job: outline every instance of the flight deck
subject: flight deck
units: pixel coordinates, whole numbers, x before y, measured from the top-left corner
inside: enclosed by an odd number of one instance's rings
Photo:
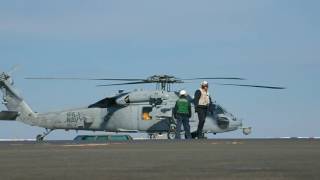
[[[186,141],[152,140],[148,141],[144,140],[120,143],[75,143],[71,141],[51,141],[42,143],[28,142],[0,142],[0,180],[23,179],[41,180],[46,179],[73,179],[77,180],[90,179],[141,179],[155,180],[158,179],[223,179],[227,180],[240,179],[248,180],[253,179],[265,180],[269,179],[276,180],[284,180],[301,179],[316,180],[320,179],[320,140],[316,139],[253,139],[249,140],[235,139],[226,139],[222,140],[197,140]]]

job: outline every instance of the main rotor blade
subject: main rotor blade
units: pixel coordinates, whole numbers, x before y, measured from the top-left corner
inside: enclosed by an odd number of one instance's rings
[[[135,82],[123,83],[110,84],[102,85],[97,85],[97,87],[101,87],[114,86],[128,85],[143,84],[148,84],[153,82],[137,81],[139,82]]]
[[[204,78],[197,78],[183,79],[180,80],[245,80],[247,79],[235,77],[206,77],[208,78],[202,77]]]
[[[218,83],[214,83],[216,84],[226,86],[233,86],[248,87],[259,88],[274,89],[286,89],[285,87],[271,86],[256,85],[242,84],[232,84]]]
[[[70,77],[72,78],[56,77],[27,77],[24,79],[33,80],[86,80],[103,81],[141,81],[145,79],[130,79],[114,78],[79,78],[73,77],[75,78]]]
[[[106,79],[108,78],[103,78],[101,79],[94,79],[97,80],[114,81],[142,81],[146,79],[126,79],[116,78],[112,78]]]
[[[87,78],[69,77],[32,77],[27,77],[24,79],[33,80],[82,80],[105,81],[143,81],[147,79],[129,78]],[[230,77],[209,77],[205,78],[198,78],[182,79],[178,79],[181,80],[245,80],[244,78]]]

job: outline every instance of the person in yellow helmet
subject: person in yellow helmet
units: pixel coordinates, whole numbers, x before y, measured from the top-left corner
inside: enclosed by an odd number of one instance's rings
[[[185,137],[186,139],[190,139],[192,138],[190,130],[189,120],[192,115],[191,108],[191,103],[187,98],[187,93],[185,90],[181,90],[183,91],[180,91],[179,98],[176,102],[174,110],[174,115],[175,119],[177,119],[176,138],[177,139],[181,139],[181,134],[180,136],[181,130],[181,125],[183,124],[184,129],[185,133]]]

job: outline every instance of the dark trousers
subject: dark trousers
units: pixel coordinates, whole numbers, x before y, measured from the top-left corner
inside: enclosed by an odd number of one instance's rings
[[[197,132],[197,137],[199,138],[203,138],[203,129],[207,115],[208,109],[206,108],[198,108],[197,111],[199,122]]]
[[[183,124],[186,139],[192,139],[191,132],[190,133],[189,117],[183,116],[177,116],[177,122],[176,135],[176,139],[181,139],[181,125]]]

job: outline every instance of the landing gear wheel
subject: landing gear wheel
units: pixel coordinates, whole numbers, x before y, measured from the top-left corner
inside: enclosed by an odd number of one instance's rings
[[[177,126],[175,121],[173,118],[169,120],[170,124],[169,127],[169,131],[167,135],[168,137],[168,139],[172,140],[176,139],[177,133],[176,135],[176,130]]]
[[[156,134],[149,134],[149,139],[156,139]]]
[[[43,142],[44,138],[43,136],[39,134],[39,135],[36,136],[36,142]]]
[[[36,142],[43,142],[45,137],[51,133],[54,129],[49,129],[51,130],[47,129],[46,130],[43,134],[43,135],[40,134],[36,136]]]
[[[250,127],[246,128],[243,128],[243,134],[246,135],[250,135],[252,132],[252,128]]]
[[[168,139],[172,140],[176,139],[176,131],[169,131],[168,134]]]

